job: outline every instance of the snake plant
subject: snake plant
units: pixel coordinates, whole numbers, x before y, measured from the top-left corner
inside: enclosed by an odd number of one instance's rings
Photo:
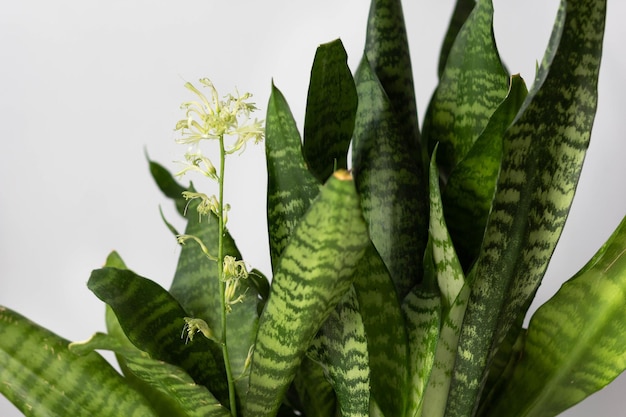
[[[85,342],[72,343],[7,308],[0,306],[0,391],[27,416],[342,416],[430,417],[555,416],[608,384],[626,368],[626,219],[594,257],[523,325],[527,310],[544,275],[568,215],[589,141],[597,104],[597,88],[607,0],[562,0],[545,55],[530,85],[501,62],[493,37],[493,1],[458,0],[441,50],[438,85],[419,128],[403,11],[399,0],[371,0],[364,55],[353,74],[340,39],[319,46],[313,61],[302,137],[281,90],[272,83],[264,130],[257,119],[250,125],[238,124],[238,117],[256,110],[248,95],[229,95],[222,101],[212,83],[201,80],[210,93],[208,97],[191,84],[185,85],[198,97],[184,105],[186,116],[177,126],[186,144],[217,138],[220,145],[218,167],[196,148],[186,154],[186,171],[198,171],[219,183],[220,194],[214,199],[179,181],[162,166],[149,160],[152,178],[188,223],[182,234],[164,220],[182,247],[174,279],[168,290],[130,270],[115,251],[108,256],[105,266],[92,272],[87,287],[106,304],[107,333],[98,333]],[[222,201],[226,156],[264,137],[267,163],[267,217],[272,279],[248,267],[227,227],[227,205]],[[97,350],[114,351],[121,373],[104,360]],[[238,138],[230,148],[224,144],[227,134]]]

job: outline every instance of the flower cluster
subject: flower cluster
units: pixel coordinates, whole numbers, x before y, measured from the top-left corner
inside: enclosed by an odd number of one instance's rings
[[[264,139],[263,120],[250,120],[250,114],[258,108],[249,100],[252,96],[249,92],[241,95],[236,91],[236,95],[229,94],[220,100],[217,90],[211,81],[205,78],[198,81],[210,91],[210,99],[188,81],[184,86],[197,95],[197,100],[185,102],[181,105],[186,117],[176,124],[176,130],[181,132],[181,138],[177,139],[178,143],[191,145],[191,149],[187,153],[185,157],[189,166],[179,174],[191,170],[198,171],[211,178],[216,178],[216,169],[209,159],[203,156],[198,146],[202,140],[223,140],[227,137],[235,138],[235,143],[224,148],[227,155],[244,149],[248,142],[258,143]]]

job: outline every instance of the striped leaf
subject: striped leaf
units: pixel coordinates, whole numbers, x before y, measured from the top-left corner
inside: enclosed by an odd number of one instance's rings
[[[324,183],[333,172],[338,169],[347,169],[347,155],[353,131],[357,106],[357,95],[351,71],[347,64],[347,54],[340,39],[329,43],[320,45],[317,50],[312,68],[307,100],[304,129],[304,140],[303,153],[309,169],[321,183]]]
[[[158,415],[151,407],[146,398],[130,387],[111,365],[97,353],[92,352],[84,356],[79,356],[69,351],[69,342],[5,307],[0,307],[0,382],[0,392],[27,416],[130,416],[143,417]]]
[[[406,142],[408,148],[416,161],[420,158],[417,145],[420,139],[417,112],[410,54],[401,0],[371,0],[366,35],[365,54],[373,72],[379,80],[389,100],[390,105],[398,120],[403,120],[398,129],[400,135]],[[416,145],[409,148],[408,144]]]
[[[180,336],[185,325],[184,318],[189,315],[168,292],[152,281],[137,275],[131,271],[107,267],[93,271],[88,282],[88,288],[113,309],[126,335],[133,344],[156,359],[180,366],[188,372],[198,384],[204,385],[224,404],[228,404],[228,393],[221,349],[211,346],[214,343],[203,337],[197,337],[187,344]]]
[[[354,288],[350,287],[335,309],[324,323],[312,342],[307,354],[312,359],[322,365],[325,374],[336,394],[337,404],[342,417],[369,417],[370,375],[367,339]]]
[[[368,342],[371,389],[372,396],[385,415],[399,415],[403,413],[406,400],[405,396],[408,374],[408,342],[404,319],[400,305],[394,285],[382,260],[373,245],[369,243],[363,258],[359,261],[354,282],[354,286]]]
[[[364,57],[355,77],[359,99],[352,154],[355,179],[360,197],[364,216],[368,224],[371,239],[388,269],[397,291],[399,300],[403,299],[408,292],[421,278],[422,269],[421,262],[427,238],[427,220],[426,184],[423,176],[419,157],[415,157],[414,143],[402,136],[397,117],[385,91],[373,71],[366,57]]]
[[[403,302],[402,307],[406,322],[410,349],[408,363],[410,379],[406,413],[406,417],[420,417],[422,413],[425,390],[433,369],[438,341],[440,334],[441,315],[442,311],[441,298],[438,294],[420,291],[417,287],[409,293]]]
[[[217,263],[207,258],[199,246],[193,242],[182,246],[177,267],[170,291],[189,316],[204,320],[215,334],[221,334],[221,319],[222,311],[220,298]],[[226,336],[231,368],[234,375],[241,375],[245,370],[245,362],[257,330],[259,305],[258,291],[263,289],[263,276],[257,272],[249,279],[240,281],[239,294],[245,294],[242,302],[237,304],[226,317]],[[201,219],[197,212],[197,201],[187,201],[181,195],[186,189],[177,183],[168,171],[156,163],[151,161],[150,168],[156,183],[166,196],[173,200],[179,211],[188,221],[184,233],[198,237],[215,257],[218,252],[218,219],[213,213]],[[224,237],[224,255],[232,256],[239,260],[241,255],[228,231]],[[236,385],[238,394],[243,399],[246,389],[245,378],[241,378]],[[221,350],[212,345],[216,357],[221,356]],[[189,190],[194,190],[190,185]]]
[[[441,79],[452,46],[462,27],[471,13],[476,3],[476,0],[457,0],[451,18],[442,46],[440,53],[438,67],[438,74]]]
[[[156,400],[158,404],[159,415],[166,417],[207,417],[230,416],[230,412],[220,404],[210,392],[203,386],[197,385],[185,371],[178,367],[168,363],[150,358],[147,354],[135,348],[129,347],[114,337],[106,334],[97,333],[85,342],[75,343],[70,344],[70,351],[80,355],[84,355],[96,350],[109,350],[124,358],[125,369],[145,385],[141,387],[144,391],[147,385],[155,392],[159,394],[159,398],[151,397],[151,403]]]
[[[438,147],[435,147],[432,156],[429,171],[429,197],[430,207],[429,238],[432,248],[432,256],[435,268],[438,285],[441,294],[443,306],[449,310],[457,298],[465,283],[465,277],[454,246],[450,236],[444,215],[439,184],[439,172],[437,166]]]
[[[302,152],[302,144],[296,124],[290,109],[283,95],[273,84],[268,106],[266,121],[266,137],[265,142],[268,183],[267,202],[268,230],[272,267],[274,271],[294,229],[308,208],[312,200],[318,195],[320,188],[320,183],[308,170]]]
[[[465,271],[476,261],[481,246],[488,215],[490,211],[502,157],[502,141],[504,133],[514,119],[527,94],[526,87],[519,74],[511,77],[508,94],[490,118],[487,125],[467,154],[451,172],[442,197],[445,214],[446,222],[458,255]]]
[[[424,122],[423,137],[430,152],[439,143],[439,163],[444,179],[448,176],[453,168],[463,159],[487,124],[490,117],[507,94],[508,86],[508,76],[500,60],[493,35],[493,6],[491,0],[483,0],[478,2],[458,34],[451,48],[438,86],[431,100]]]
[[[438,334],[439,338],[433,358],[428,357],[433,367],[420,405],[424,416],[433,417],[442,416],[444,412],[453,368],[455,359],[459,333],[469,295],[469,286],[466,280],[449,233],[443,213],[439,183],[439,175],[436,160],[439,148],[435,147],[431,161],[429,173],[430,183],[430,208],[429,247],[432,251],[432,259],[434,270],[440,293],[440,316],[436,317],[441,323],[441,329]],[[422,309],[428,311],[433,315],[437,313],[435,304],[439,296],[431,291],[428,297],[423,295],[416,300],[422,303]],[[434,321],[435,317],[423,317],[425,321]],[[429,335],[435,330],[431,330],[425,334]]]
[[[338,171],[331,177],[298,225],[282,255],[273,279],[270,296],[261,316],[250,373],[250,390],[246,401],[245,416],[271,416],[275,414],[296,372],[310,341],[351,285],[357,263],[362,257],[368,242],[366,226],[362,217],[359,202],[352,179],[346,171]]]
[[[542,279],[564,225],[575,191],[589,139],[597,104],[597,83],[607,2],[594,0],[567,0],[564,26],[556,25],[558,47],[550,47],[546,55],[554,57],[540,72],[540,87],[533,86],[521,113],[506,133],[503,144],[503,162],[481,252],[477,262],[472,292],[461,335],[448,410],[450,416],[472,416],[485,379],[485,370],[498,346],[535,292]]]
[[[305,356],[302,362],[294,380],[294,384],[301,402],[302,410],[306,416],[327,417],[336,417],[336,395],[331,385],[328,381],[321,365]]]
[[[605,386],[626,369],[626,334],[623,323],[626,316],[626,216],[615,232],[585,267],[561,287],[555,296],[537,310],[531,319],[522,357],[503,393],[497,400],[487,415],[492,416],[507,415],[531,417],[548,417],[555,416]]]

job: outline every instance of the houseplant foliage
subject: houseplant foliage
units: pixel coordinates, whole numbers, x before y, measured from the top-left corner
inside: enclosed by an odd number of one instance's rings
[[[572,202],[595,115],[606,0],[562,0],[544,59],[529,90],[520,76],[510,74],[499,58],[492,32],[493,6],[490,0],[458,0],[441,52],[438,84],[420,129],[418,125],[410,60],[400,1],[372,0],[364,55],[354,76],[346,64],[346,53],[339,39],[318,47],[311,74],[302,139],[285,98],[273,84],[264,130],[268,175],[267,214],[272,274],[271,285],[260,271],[249,270],[228,231],[223,185],[226,157],[263,136],[259,122],[239,125],[238,118],[255,110],[247,95],[227,95],[222,101],[211,83],[203,79],[208,95],[187,83],[196,98],[184,105],[185,117],[177,126],[186,145],[209,139],[218,141],[219,163],[215,165],[196,148],[186,153],[187,170],[199,171],[220,185],[215,199],[178,183],[166,169],[150,160],[152,177],[188,223],[182,234],[165,221],[182,246],[176,273],[169,291],[128,269],[117,253],[110,254],[104,267],[93,271],[87,286],[106,303],[107,332],[73,344],[10,310],[0,306],[0,391],[26,415],[227,416],[553,416],[608,384],[626,368],[626,255],[626,220],[622,222],[596,255],[533,315],[527,330],[521,325],[558,240]],[[114,370],[95,350],[114,351],[123,374]],[[234,144],[226,145],[226,136],[236,137]]]

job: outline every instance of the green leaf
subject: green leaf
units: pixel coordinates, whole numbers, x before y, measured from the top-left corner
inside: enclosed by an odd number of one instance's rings
[[[557,294],[537,310],[530,321],[523,355],[504,392],[490,410],[489,416],[502,415],[505,410],[508,415],[531,417],[548,417],[557,415],[608,384],[626,369],[626,333],[623,328],[626,314],[626,216],[612,235],[585,267],[561,287]]]
[[[419,292],[413,295],[418,298],[413,301],[424,313],[421,321],[428,323],[438,319],[437,323],[441,322],[441,330],[436,333],[434,329],[421,331],[430,337],[437,335],[439,339],[434,351],[428,350],[419,353],[433,366],[428,379],[420,380],[421,384],[427,382],[426,388],[420,388],[424,398],[418,404],[426,417],[439,417],[444,413],[456,352],[459,334],[470,291],[449,233],[443,214],[439,184],[439,175],[437,165],[438,148],[436,146],[431,159],[429,174],[430,182],[430,212],[429,241],[428,249],[432,250],[432,260],[440,294],[430,291],[425,294]]]
[[[471,13],[476,3],[476,0],[457,0],[442,46],[439,59],[438,72],[439,77],[441,78],[452,46],[462,27]]]
[[[368,224],[371,239],[388,269],[397,291],[399,300],[403,299],[410,289],[420,281],[422,272],[421,262],[427,239],[427,218],[426,185],[421,166],[421,159],[414,150],[416,145],[402,136],[397,117],[384,90],[370,66],[368,60],[364,57],[355,76],[359,96],[359,101],[352,153],[354,175],[361,202],[364,216]]]
[[[247,416],[261,417],[275,415],[312,338],[351,285],[357,262],[361,259],[368,243],[367,228],[362,217],[358,198],[351,176],[346,171],[338,171],[331,177],[298,225],[282,255],[273,280],[269,299],[261,316],[250,373],[250,387],[245,408]]]
[[[10,400],[25,416],[120,416],[157,416],[146,399],[131,387],[127,385],[125,381],[106,360],[94,352],[84,356],[78,356],[68,350],[69,342],[5,307],[0,307],[0,382],[0,392]]]
[[[305,356],[302,362],[294,380],[294,385],[300,398],[303,411],[305,416],[328,417],[336,417],[336,397],[333,389],[326,377],[323,369],[321,365]]]
[[[359,306],[367,337],[369,354],[371,390],[372,396],[385,415],[400,415],[404,412],[405,398],[408,374],[407,364],[408,358],[408,342],[404,319],[395,288],[383,261],[371,242],[358,264],[355,279],[353,283],[356,293]]]
[[[438,147],[436,147],[432,155],[429,172],[430,215],[429,230],[429,238],[432,248],[432,258],[434,263],[438,285],[441,294],[443,306],[449,310],[457,298],[465,283],[465,277],[454,246],[449,233],[444,215],[439,184],[439,176],[437,166]]]
[[[451,49],[439,84],[431,100],[424,122],[423,136],[428,150],[432,151],[438,142],[440,151],[439,164],[443,178],[447,177],[454,167],[463,159],[487,124],[488,120],[507,94],[508,86],[508,76],[500,60],[493,35],[493,6],[491,0],[484,0],[478,2],[458,34]]]
[[[210,392],[203,386],[197,385],[189,375],[181,368],[168,363],[150,358],[147,354],[134,348],[127,347],[124,343],[120,343],[116,338],[106,334],[97,333],[91,338],[84,342],[70,344],[70,349],[73,353],[84,355],[97,349],[114,351],[117,355],[123,357],[126,370],[133,374],[133,376],[160,394],[159,403],[159,415],[164,416],[198,417],[211,416],[230,416],[230,412],[220,404]]]
[[[365,54],[373,72],[379,80],[389,100],[390,105],[398,120],[403,121],[398,127],[399,134],[407,144],[415,144],[410,149],[416,160],[420,158],[417,147],[420,137],[410,54],[401,0],[372,0],[370,7],[366,35]]]
[[[425,392],[434,365],[437,346],[440,334],[440,328],[442,311],[441,298],[438,294],[423,291],[417,287],[409,293],[403,302],[402,307],[406,322],[409,341],[409,362],[410,387],[408,395],[407,409],[405,415],[409,417],[421,417]]]
[[[317,179],[308,170],[302,152],[302,144],[298,130],[289,107],[283,95],[273,84],[268,106],[266,121],[266,135],[265,144],[268,178],[267,209],[270,251],[273,271],[275,271],[282,253],[287,245],[292,232],[308,208],[311,202],[318,194],[321,186]]]
[[[166,196],[174,201],[178,212],[183,217],[187,206],[187,201],[183,198],[182,193],[188,189],[177,183],[168,170],[158,163],[148,159],[150,172],[158,187]]]
[[[185,325],[184,318],[189,315],[168,292],[152,281],[137,275],[131,271],[107,267],[93,271],[88,282],[88,288],[113,309],[122,328],[131,342],[140,349],[150,354],[153,358],[180,366],[188,372],[198,384],[204,385],[224,404],[228,403],[226,377],[220,348],[204,337],[198,337],[187,343],[180,337]]]
[[[449,416],[468,416],[472,414],[485,381],[486,370],[498,346],[528,304],[528,299],[533,296],[542,279],[564,225],[576,188],[589,139],[597,105],[597,84],[607,2],[594,0],[570,0],[567,4],[564,26],[556,25],[555,31],[561,34],[556,51],[540,88],[533,87],[520,114],[506,133],[503,144],[503,162],[491,213],[488,220],[484,242],[477,262],[472,292],[461,335],[448,412]],[[553,54],[549,48],[547,55]]]
[[[488,124],[479,136],[468,153],[452,171],[442,197],[446,221],[458,255],[465,271],[475,262],[481,246],[500,168],[502,157],[502,142],[505,131],[513,121],[527,94],[526,86],[519,75],[513,75],[511,79],[508,94],[490,118]]]
[[[320,45],[317,49],[311,73],[307,102],[304,129],[304,142],[303,153],[309,169],[322,184],[336,169],[347,169],[347,155],[353,131],[357,106],[357,95],[351,71],[347,64],[347,54],[340,39],[329,43]]]
[[[370,372],[367,339],[354,288],[350,287],[335,309],[324,323],[312,342],[307,354],[312,359],[322,365],[325,374],[336,394],[337,403],[342,417],[369,417],[370,379]]]
[[[434,364],[424,396],[422,411],[424,417],[440,417],[444,416],[446,406],[448,398],[460,334],[467,305],[470,295],[470,287],[467,282],[462,288],[448,312],[443,315],[441,329],[439,339],[436,350]]]

